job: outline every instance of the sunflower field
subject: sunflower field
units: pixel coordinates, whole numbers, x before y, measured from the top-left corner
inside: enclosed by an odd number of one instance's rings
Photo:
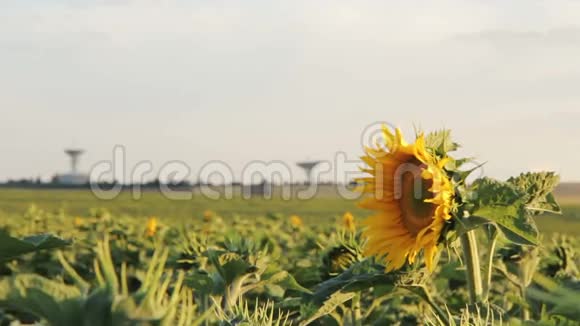
[[[470,159],[452,157],[457,146],[446,131],[417,135],[413,143],[406,143],[399,130],[384,129],[385,143],[366,150],[362,168],[367,175],[356,182],[364,195],[360,201],[324,197],[291,202],[234,199],[228,202],[194,201],[194,207],[158,201],[153,206],[150,193],[138,202],[89,202],[83,191],[55,192],[0,190],[0,325],[578,325],[580,320],[580,288],[578,222],[567,210],[578,212],[578,205],[567,202],[561,208],[552,192],[560,180],[552,172],[524,173],[504,181],[487,178],[468,179],[472,170],[462,168]]]

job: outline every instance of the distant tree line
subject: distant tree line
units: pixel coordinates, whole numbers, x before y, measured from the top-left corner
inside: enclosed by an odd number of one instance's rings
[[[158,179],[136,184],[121,184],[117,181],[113,182],[100,182],[96,184],[93,184],[104,190],[120,186],[129,189],[138,186],[144,189],[158,189],[162,186],[177,190],[180,189],[186,190],[200,187],[201,186],[218,186],[218,185],[209,183],[201,183],[199,182],[193,183],[189,181],[170,182],[166,183],[162,182]],[[71,184],[61,183],[54,179],[48,182],[44,182],[39,178],[22,179],[7,180],[9,181],[0,184],[0,187],[5,188],[29,188],[52,189],[86,189],[91,187],[91,183],[79,184]],[[293,183],[287,182],[270,184],[264,181],[260,185],[282,186],[301,185],[308,184],[303,182]],[[231,186],[238,187],[256,185],[254,184],[244,184],[241,182],[232,182],[232,183],[219,185],[220,186]],[[319,182],[318,185],[333,185],[336,183],[330,182]]]

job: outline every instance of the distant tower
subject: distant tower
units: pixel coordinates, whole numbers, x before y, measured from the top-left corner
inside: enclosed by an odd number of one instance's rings
[[[320,161],[304,161],[302,162],[298,162],[296,163],[298,167],[302,168],[305,172],[307,177],[307,181],[310,185],[311,184],[315,183],[316,179],[315,181],[312,174],[313,169],[319,164],[322,162]]]
[[[70,160],[70,171],[60,174],[55,174],[54,181],[59,184],[66,185],[83,185],[89,183],[89,175],[79,172],[78,169],[79,158],[85,151],[81,149],[66,149],[64,152],[69,156]]]
[[[71,165],[71,169],[70,173],[72,174],[76,174],[77,173],[77,169],[79,156],[83,154],[85,150],[79,149],[66,149],[65,152],[70,158]]]

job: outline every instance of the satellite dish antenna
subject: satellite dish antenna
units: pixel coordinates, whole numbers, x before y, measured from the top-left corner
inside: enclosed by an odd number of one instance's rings
[[[313,169],[319,164],[323,161],[303,161],[301,162],[297,162],[296,165],[304,170],[306,174],[307,180],[308,183],[311,184],[315,183],[314,177],[312,173]]]
[[[77,169],[79,157],[84,153],[84,150],[80,149],[66,149],[65,152],[70,158],[71,170],[72,175],[77,173]]]

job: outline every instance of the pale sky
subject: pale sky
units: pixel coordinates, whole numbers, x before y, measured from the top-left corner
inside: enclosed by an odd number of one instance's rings
[[[353,160],[362,154],[361,135],[366,126],[380,120],[399,125],[410,139],[415,125],[427,130],[449,127],[463,147],[462,153],[488,162],[484,174],[501,179],[526,170],[555,170],[567,181],[580,181],[580,1],[360,1],[273,0],[219,1],[89,1],[59,0],[25,1],[0,1],[0,144],[1,160],[0,179],[51,175],[69,168],[62,149],[74,145],[88,150],[81,160],[81,169],[88,170],[96,161],[110,159],[114,144],[126,147],[128,167],[140,160],[150,160],[155,168],[172,159],[187,162],[194,171],[210,160],[224,160],[237,172],[250,160],[278,160],[329,159],[340,150]]]

